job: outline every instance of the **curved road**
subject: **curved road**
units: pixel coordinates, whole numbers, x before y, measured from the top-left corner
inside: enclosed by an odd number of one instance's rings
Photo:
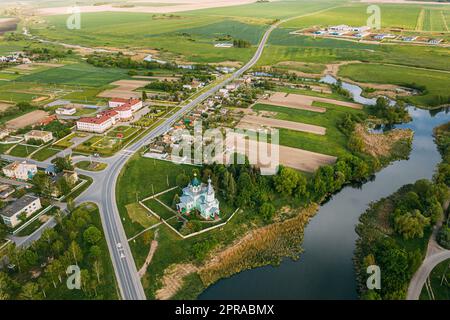
[[[284,20],[270,26],[263,36],[257,49],[254,55],[250,61],[230,77],[216,85],[182,107],[159,126],[150,132],[137,142],[133,144],[115,156],[104,160],[108,165],[107,169],[101,172],[95,173],[83,173],[94,178],[94,183],[75,201],[79,203],[88,201],[96,203],[99,207],[103,227],[109,248],[116,277],[122,298],[128,300],[142,300],[146,299],[145,295],[127,239],[120,217],[116,202],[115,191],[118,175],[130,156],[132,155],[152,139],[168,131],[173,124],[184,114],[209,97],[217,92],[222,87],[240,77],[256,63],[262,55],[264,48],[271,33],[280,23],[287,21]]]
[[[450,250],[446,250],[437,243],[436,238],[438,231],[442,225],[442,220],[434,227],[432,234],[428,243],[427,248],[426,256],[421,265],[414,275],[410,282],[407,293],[407,300],[419,300],[422,289],[430,274],[435,267],[440,263],[446,260],[450,259]],[[448,204],[444,207],[448,208]]]
[[[407,300],[419,300],[422,289],[427,279],[434,268],[440,263],[446,260],[450,259],[450,250],[446,250],[435,254],[431,256],[426,258],[419,269],[415,274],[409,286],[407,294]]]

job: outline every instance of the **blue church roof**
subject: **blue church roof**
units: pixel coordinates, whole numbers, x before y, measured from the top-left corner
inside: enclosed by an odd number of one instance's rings
[[[200,186],[201,184],[201,182],[195,175],[191,183],[192,186]]]

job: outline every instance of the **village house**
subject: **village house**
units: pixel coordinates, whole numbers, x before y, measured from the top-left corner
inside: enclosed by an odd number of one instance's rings
[[[34,130],[32,130],[30,131],[24,135],[25,141],[27,142],[30,140],[43,141],[41,142],[46,143],[52,140],[53,138],[53,136],[52,132],[46,131]]]
[[[183,194],[180,198],[180,202],[177,204],[177,208],[178,212],[182,214],[189,215],[193,210],[197,210],[203,218],[207,220],[214,219],[218,219],[220,214],[219,205],[219,201],[215,198],[215,194],[214,189],[211,183],[211,179],[208,179],[208,185],[203,184],[194,174],[194,178],[189,184],[189,185],[182,190]]]
[[[33,196],[29,195],[25,195],[3,209],[0,215],[1,215],[3,221],[8,227],[13,228],[20,224],[21,220],[20,218],[21,214],[25,214],[26,218],[28,218],[33,214],[42,208],[40,198]]]
[[[25,161],[22,162],[16,161],[4,167],[2,170],[5,176],[12,179],[24,180],[28,180],[32,178],[37,172],[37,166],[34,164],[28,163]]]

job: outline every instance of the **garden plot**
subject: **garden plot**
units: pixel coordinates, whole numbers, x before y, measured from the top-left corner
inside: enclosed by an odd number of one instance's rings
[[[151,81],[137,80],[120,80],[111,83],[111,85],[116,86],[116,88],[106,90],[100,93],[97,97],[106,98],[122,98],[126,99],[131,98],[140,98],[142,93],[134,91],[137,89],[143,87]]]
[[[224,159],[220,159],[222,156],[215,160],[229,162],[229,156],[235,152],[246,155],[250,159],[260,150],[268,150],[267,155],[272,156],[271,151],[278,151],[278,156],[279,164],[285,166],[306,172],[315,172],[320,167],[326,165],[330,165],[336,162],[337,157],[322,154],[305,150],[283,146],[273,147],[268,147],[265,143],[252,140],[246,139],[244,135],[238,134],[229,134],[225,142],[227,152],[223,155]],[[271,170],[277,165],[276,160],[275,163],[265,164],[258,162],[256,165],[262,169]],[[271,157],[272,160],[277,158],[276,157]],[[241,140],[245,138],[245,142]]]
[[[288,94],[281,92],[277,92],[265,99],[261,99],[259,102],[269,104],[308,111],[321,112],[321,113],[326,112],[326,108],[313,106],[313,102],[320,102],[332,104],[351,108],[356,109],[362,109],[361,105],[356,103],[341,101],[333,99],[294,94]]]
[[[241,120],[236,128],[257,130],[262,128],[265,126],[277,128],[281,128],[291,130],[316,134],[321,135],[326,135],[326,128],[319,126],[290,121],[274,119],[260,116],[245,115]]]

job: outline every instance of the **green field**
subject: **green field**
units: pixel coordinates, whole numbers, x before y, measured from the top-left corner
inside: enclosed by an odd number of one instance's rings
[[[269,40],[270,46],[267,47],[258,63],[259,66],[272,65],[285,61],[295,61],[311,63],[319,63],[323,64],[333,62],[357,60],[367,62],[377,62],[390,63],[437,69],[450,70],[450,65],[448,62],[450,58],[450,54],[447,48],[381,44],[379,45],[360,43],[327,38],[314,38],[306,36],[294,35],[289,34],[293,29],[276,29]]]
[[[369,15],[366,11],[368,6],[367,4],[352,4],[338,7],[330,10],[305,17],[291,20],[283,25],[283,27],[292,28],[303,28],[313,26],[321,26],[326,27],[332,25],[337,25],[344,24],[356,26],[366,25]],[[381,12],[381,18],[382,28],[391,28],[414,29],[418,17],[421,9],[421,6],[410,5],[406,6],[402,5],[379,5]]]
[[[136,198],[143,199],[151,196],[153,192],[158,193],[168,189],[176,185],[176,176],[181,173],[190,174],[194,167],[187,165],[175,165],[171,162],[161,161],[139,157],[135,156],[127,165],[125,171],[122,171],[118,181],[118,186],[116,190],[118,207],[122,214],[126,235],[130,237],[143,230],[141,225],[132,221],[126,212],[126,206],[136,202]],[[158,206],[162,205],[155,201]],[[136,184],[137,180],[141,183]],[[167,179],[169,183],[167,186]]]
[[[60,84],[80,86],[91,86],[96,87],[108,84],[116,80],[129,78],[125,70],[117,69],[112,69],[98,68],[81,61],[80,63],[66,65],[62,67],[47,70],[18,78],[17,81],[22,82],[36,82],[42,84]]]
[[[276,116],[272,117],[277,119],[297,122],[321,126],[327,129],[326,135],[318,135],[310,133],[306,133],[284,129],[280,129],[280,144],[290,147],[336,156],[342,156],[350,154],[347,148],[348,139],[337,127],[338,121],[347,113],[361,114],[363,111],[327,104],[314,102],[315,106],[325,107],[328,110],[324,113],[320,113],[293,109],[284,107],[262,104],[255,105],[253,109],[257,111],[265,111],[276,112]]]
[[[423,106],[433,105],[438,96],[449,97],[448,85],[450,82],[450,73],[399,66],[372,64],[350,64],[345,66],[341,67],[339,74],[340,76],[349,78],[355,81],[378,83],[386,83],[399,85],[418,84],[426,87],[427,93],[423,95],[408,97],[408,101]]]
[[[423,8],[420,13],[417,19],[417,24],[416,22],[415,30],[419,31],[448,32],[448,28],[446,20],[446,15],[450,14],[450,10],[445,10],[427,8]]]
[[[31,158],[38,161],[44,161],[60,152],[62,150],[55,149],[50,147],[46,147],[33,154]]]
[[[312,1],[304,0],[293,0],[288,1],[278,1],[263,3],[258,3],[228,7],[199,10],[195,11],[195,15],[206,15],[221,16],[243,18],[278,19],[289,18],[287,17],[306,15],[318,11],[342,4],[342,1],[324,0],[316,0]]]
[[[9,155],[19,157],[26,157],[30,155],[30,154],[38,149],[38,147],[34,146],[18,144],[10,151]]]
[[[134,139],[142,133],[138,128],[121,126],[113,129],[108,132],[105,136],[95,135],[86,141],[78,145],[74,150],[75,152],[88,153],[88,154],[97,153],[104,156],[108,156],[112,155],[118,151],[122,148],[128,143]],[[123,134],[122,138],[117,137],[118,133]]]
[[[211,16],[203,16],[177,15],[172,18],[149,14],[133,13],[85,13],[83,17],[83,28],[79,31],[74,32],[66,28],[67,15],[48,17],[47,25],[52,26],[49,28],[35,29],[31,31],[47,38],[90,46],[103,46],[129,48],[131,43],[133,47],[152,48],[160,50],[163,57],[173,57],[173,54],[185,56],[189,60],[196,62],[214,62],[226,60],[232,60],[245,61],[249,59],[254,49],[250,48],[244,49],[231,48],[227,49],[219,48],[214,48],[214,43],[217,37],[229,34],[237,38],[242,38],[257,43],[265,27],[264,25],[247,24],[239,21]]]

